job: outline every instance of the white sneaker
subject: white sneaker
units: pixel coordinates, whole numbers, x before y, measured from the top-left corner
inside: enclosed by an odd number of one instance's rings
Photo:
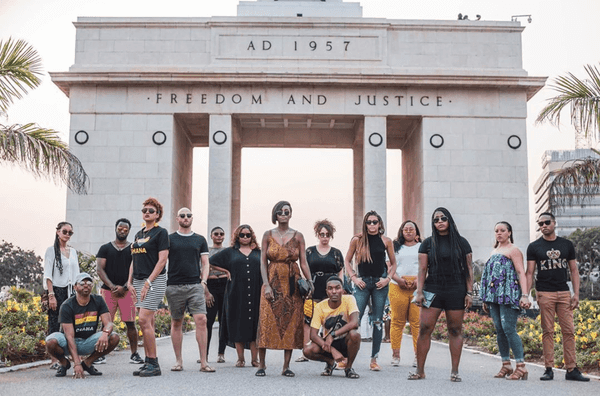
[[[396,367],[400,366],[400,357],[392,357],[391,364],[392,366]]]
[[[93,364],[99,365],[100,364],[105,364],[106,362],[106,358],[103,356],[99,358],[94,361]]]

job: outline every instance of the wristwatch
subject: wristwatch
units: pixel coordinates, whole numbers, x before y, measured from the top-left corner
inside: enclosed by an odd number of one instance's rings
[[[335,330],[334,330],[332,332],[331,330],[330,336],[331,334],[332,338],[335,338]]]

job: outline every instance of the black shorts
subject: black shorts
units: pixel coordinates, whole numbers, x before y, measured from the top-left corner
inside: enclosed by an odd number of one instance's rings
[[[440,291],[435,293],[436,295],[430,307],[431,308],[436,308],[448,311],[449,310],[465,310],[465,303],[466,289],[451,289],[449,290]]]
[[[333,341],[331,346],[341,353],[344,357],[348,357],[348,354],[346,341],[346,337],[342,337],[344,338],[337,339]],[[324,355],[330,358],[333,358],[332,354],[324,351]]]

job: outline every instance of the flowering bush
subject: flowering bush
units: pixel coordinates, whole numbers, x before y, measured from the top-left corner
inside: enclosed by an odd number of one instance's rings
[[[598,370],[600,366],[600,301],[580,301],[578,309],[574,311],[574,318],[577,366],[587,370]],[[498,349],[495,328],[490,317],[470,312],[465,314],[463,325],[463,336],[467,344],[481,348],[487,352],[494,354],[498,353]],[[519,317],[517,324],[517,330],[523,344],[525,355],[527,361],[543,359],[542,334],[540,316],[534,319]],[[557,321],[554,325],[555,357],[555,367],[561,368],[564,364],[562,345],[562,335]],[[445,313],[442,313],[432,334],[432,339],[447,342],[448,338]]]
[[[40,297],[26,290],[12,287],[10,291],[13,297],[5,302],[0,302],[0,359],[7,364],[17,364],[46,359],[45,342],[47,327],[47,314],[41,311]],[[171,317],[168,309],[162,308],[156,312],[156,337],[170,335],[170,327]],[[124,349],[128,347],[128,340],[126,334],[126,326],[117,313],[114,323],[114,329],[120,336],[121,340],[119,348]],[[193,321],[187,313],[184,319],[184,331],[189,331],[194,329]],[[136,318],[136,325],[139,330],[138,318]]]

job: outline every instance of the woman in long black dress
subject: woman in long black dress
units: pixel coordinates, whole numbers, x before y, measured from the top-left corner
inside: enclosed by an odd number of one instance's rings
[[[259,318],[259,308],[262,282],[260,268],[261,251],[256,239],[255,233],[249,225],[244,224],[237,227],[233,235],[232,246],[216,254],[210,258],[210,265],[217,270],[227,270],[231,275],[231,281],[227,288],[225,295],[224,319],[226,323],[228,342],[234,342],[238,356],[236,367],[244,367],[245,363],[244,352],[244,345],[249,343],[251,352],[253,367],[258,365],[258,353],[256,341]]]

